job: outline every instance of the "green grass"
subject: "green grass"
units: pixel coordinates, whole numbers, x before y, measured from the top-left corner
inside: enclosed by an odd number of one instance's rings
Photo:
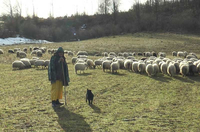
[[[37,69],[32,68],[23,70],[12,70],[11,63],[13,60],[17,59],[14,54],[10,55],[6,53],[0,56],[0,131],[60,131],[70,131],[74,132],[83,131],[87,132],[94,131],[114,131],[112,132],[124,131],[146,132],[155,131],[161,132],[168,131],[179,131],[177,132],[190,131],[196,132],[200,131],[200,88],[200,76],[196,75],[191,77],[183,77],[179,75],[172,77],[160,74],[154,77],[148,77],[146,74],[142,75],[130,72],[126,70],[121,70],[116,75],[109,72],[103,72],[101,68],[97,69],[87,69],[84,74],[80,74],[76,75],[70,57],[66,56],[69,63],[70,84],[67,88],[67,106],[58,107],[54,110],[51,106],[50,94],[51,86],[47,76],[47,70]],[[200,54],[200,40],[198,36],[161,33],[160,34],[140,33],[141,34],[128,35],[95,39],[86,41],[46,44],[40,45],[50,48],[56,48],[60,46],[72,51],[85,50],[92,54],[97,52],[110,51],[118,52],[129,51],[165,51],[170,58],[171,52],[181,50]],[[94,94],[94,104],[90,107],[85,101],[86,88],[91,89]],[[4,46],[0,47],[5,50],[16,47],[21,47],[38,46],[36,45],[17,45],[13,46]],[[41,58],[46,59],[50,58],[50,54],[46,54]],[[95,59],[97,57],[89,56],[89,58]],[[32,56],[28,54],[28,59]],[[189,43],[190,45],[183,47]]]

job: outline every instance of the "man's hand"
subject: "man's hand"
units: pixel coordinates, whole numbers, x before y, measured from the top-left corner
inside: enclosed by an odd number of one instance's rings
[[[64,58],[62,57],[60,57],[59,62],[64,62]]]

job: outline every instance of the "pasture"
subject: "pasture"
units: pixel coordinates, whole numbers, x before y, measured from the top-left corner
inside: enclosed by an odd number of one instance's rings
[[[11,54],[7,53],[8,49],[13,49],[17,47],[21,48],[26,47],[47,47],[47,49],[62,47],[66,50],[75,51],[84,50],[89,53],[88,58],[93,59],[101,58],[101,56],[92,56],[95,54],[100,54],[105,51],[110,52],[138,52],[153,51],[157,52],[161,51],[166,53],[168,58],[174,58],[171,54],[172,51],[181,51],[194,52],[200,58],[200,37],[192,35],[182,35],[167,33],[140,33],[132,35],[125,35],[112,37],[108,37],[76,42],[68,42],[45,44],[14,45],[10,46],[0,46],[0,49],[4,49],[4,54],[0,54],[0,131],[54,131],[79,132],[102,131],[115,132],[128,131],[132,132],[169,131],[192,131],[196,132],[200,131],[200,75],[188,76],[183,77],[179,75],[172,77],[160,73],[152,77],[147,76],[147,74],[138,74],[127,70],[121,69],[118,73],[113,74],[109,71],[103,72],[102,68],[92,69],[88,69],[82,74],[75,74],[74,67],[71,62],[71,57],[66,55],[69,69],[69,73],[71,82],[67,88],[67,106],[56,107],[54,110],[51,106],[50,94],[51,86],[48,80],[47,69],[37,68],[32,68],[20,70],[12,70],[12,62],[18,59],[15,54]],[[93,105],[89,106],[85,101],[86,88],[93,90],[94,98]],[[41,59],[50,59],[51,54],[45,53]],[[26,58],[32,58],[29,50]],[[135,56],[139,59],[141,57]]]

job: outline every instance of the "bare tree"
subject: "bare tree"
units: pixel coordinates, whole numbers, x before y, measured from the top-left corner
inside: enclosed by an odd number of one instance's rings
[[[4,6],[9,10],[7,11],[8,13],[11,17],[12,19],[13,15],[13,8],[12,4],[10,0],[4,0],[3,5],[4,3]]]
[[[111,2],[110,0],[103,0],[102,2],[101,0],[98,11],[100,14],[108,14],[110,10]]]
[[[119,11],[119,0],[113,0],[112,3],[113,1],[113,6],[112,11],[115,25],[116,23],[117,25],[117,15]]]

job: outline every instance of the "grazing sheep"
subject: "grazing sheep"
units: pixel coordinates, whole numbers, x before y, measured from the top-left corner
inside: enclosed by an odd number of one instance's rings
[[[45,69],[47,67],[48,69],[50,61],[51,60],[46,60],[45,59],[44,64]]]
[[[161,71],[163,74],[167,74],[167,63],[163,62],[160,67]]]
[[[129,59],[127,59],[124,61],[124,65],[125,69],[130,70],[132,69],[132,66],[133,60]]]
[[[180,73],[180,69],[179,64],[178,62],[174,62],[174,65],[176,69],[176,74],[179,74]]]
[[[123,53],[118,53],[118,56],[123,56]]]
[[[176,73],[176,68],[173,63],[170,63],[168,67],[167,66],[167,70],[168,76],[169,74],[172,78]]]
[[[195,66],[192,62],[190,63],[189,64],[189,75],[195,75],[195,73],[198,73],[196,65]]]
[[[17,51],[17,57],[21,58],[25,58],[27,55],[25,52],[21,51]]]
[[[160,57],[166,57],[166,53],[162,52],[159,52],[158,55]]]
[[[106,69],[111,70],[111,65],[112,61],[110,60],[106,60],[102,62],[102,66],[104,73]]]
[[[28,58],[24,58],[19,60],[21,61],[25,64],[25,68],[31,68],[31,64],[29,59]]]
[[[0,50],[0,54],[4,54],[4,52],[1,48]]]
[[[86,55],[87,57],[88,53],[85,51],[78,51],[77,56],[82,55]]]
[[[138,52],[137,54],[138,56],[142,56],[144,55],[140,52]]]
[[[38,50],[40,48],[38,47],[34,47],[33,50]]]
[[[27,48],[23,48],[23,50],[26,54],[28,50]]]
[[[177,54],[178,57],[182,57],[185,58],[186,57],[186,53],[182,52],[183,51],[178,51]]]
[[[189,71],[189,64],[183,64],[185,65],[181,65],[180,69],[180,73],[183,77],[187,75],[188,75]]]
[[[103,66],[102,65],[103,60],[101,59],[96,60],[94,61],[95,65],[95,66],[99,67]]]
[[[123,54],[124,57],[128,57],[129,55],[129,53],[125,52]]]
[[[124,59],[118,59],[119,64],[119,68],[122,69],[126,68],[124,66]]]
[[[86,62],[88,67],[90,68],[94,68],[95,70],[95,64],[93,60],[89,59],[88,58]]]
[[[185,57],[188,59],[194,58],[197,59],[197,56],[190,54]]]
[[[128,56],[127,59],[130,59],[134,60],[136,58],[133,56]]]
[[[112,73],[117,72],[119,70],[120,66],[118,61],[114,62],[112,62],[111,65],[111,69]]]
[[[175,51],[173,51],[172,54],[172,56],[177,56],[177,52]]]
[[[75,69],[75,71],[76,75],[78,70],[79,70],[81,74],[81,71],[83,71],[83,74],[85,69],[86,69],[87,65],[84,61],[84,63],[80,62],[82,63],[78,62],[77,62],[74,67]]]
[[[77,57],[72,57],[72,64],[74,65],[76,63],[77,59]]]
[[[157,63],[153,63],[155,64],[152,64],[153,70],[153,75],[157,75],[159,72],[159,67]]]
[[[73,56],[74,55],[72,51],[68,51],[67,55],[68,53],[68,56]]]
[[[36,55],[37,51],[35,50],[34,49],[31,53],[31,55]]]
[[[37,58],[38,57],[42,57],[43,53],[41,50],[37,50],[36,53]]]
[[[113,56],[116,57],[117,56],[115,52],[111,52],[107,55],[109,56]]]
[[[77,58],[86,58],[87,60],[88,56],[86,55],[78,55]]]
[[[25,64],[21,61],[17,60],[13,62],[12,65],[13,69],[24,69],[25,68]]]
[[[139,71],[138,68],[139,62],[133,62],[132,65],[132,71],[136,73],[140,72]]]
[[[8,53],[15,53],[14,50],[10,49],[9,48]]]
[[[16,53],[17,51],[21,51],[21,49],[19,48],[14,48],[14,52]]]
[[[106,52],[104,52],[103,51],[102,56],[107,57],[108,57],[108,53]]]
[[[156,51],[155,53],[154,51],[150,54],[153,54],[151,55],[157,57]]]
[[[139,62],[138,67],[138,72],[141,73],[145,73],[146,64],[143,62]]]
[[[146,74],[147,72],[148,76],[152,76],[154,72],[153,73],[153,68],[152,64],[148,64],[146,67]]]
[[[40,65],[43,69],[43,67],[45,63],[45,61],[43,60],[36,60],[35,62],[35,66],[37,69]]]

